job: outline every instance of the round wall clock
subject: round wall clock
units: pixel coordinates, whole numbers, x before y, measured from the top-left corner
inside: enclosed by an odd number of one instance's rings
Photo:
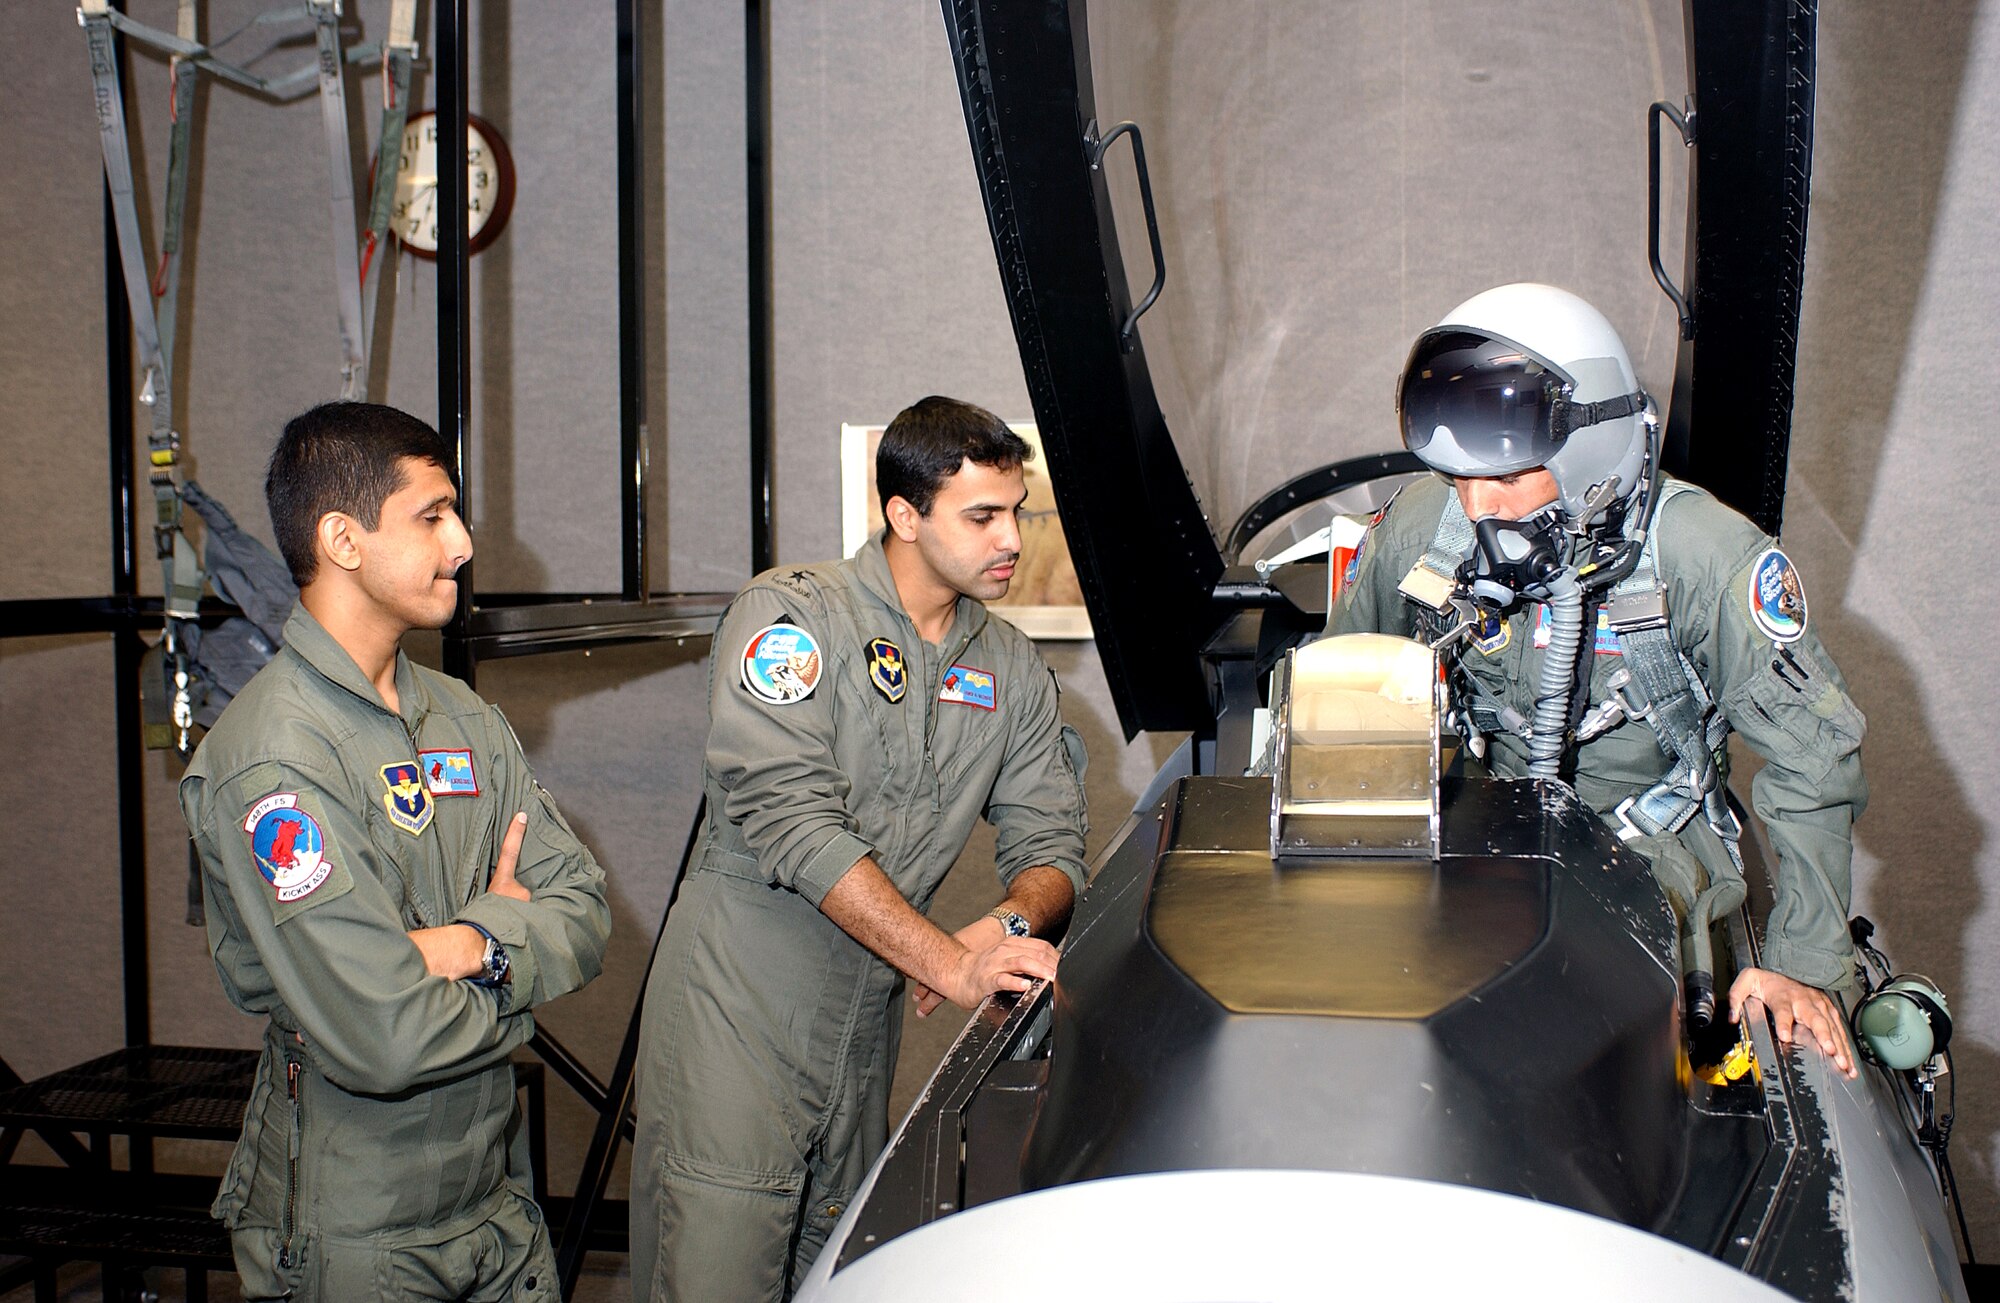
[[[440,120],[434,111],[411,114],[402,135],[395,197],[389,228],[405,247],[421,257],[435,258],[440,243],[439,178],[437,142]],[[505,142],[496,127],[476,115],[467,115],[467,192],[469,253],[477,253],[497,239],[510,215],[515,189],[515,169]]]

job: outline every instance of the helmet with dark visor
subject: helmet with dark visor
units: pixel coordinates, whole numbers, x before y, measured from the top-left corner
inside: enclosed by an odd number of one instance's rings
[[[1424,333],[1414,344],[1399,386],[1397,405],[1405,446],[1435,469],[1448,474],[1470,476],[1502,475],[1546,465],[1575,430],[1639,412],[1645,404],[1644,394],[1634,393],[1598,402],[1580,403],[1574,400],[1575,379],[1561,367],[1524,346],[1500,336],[1444,326]]]

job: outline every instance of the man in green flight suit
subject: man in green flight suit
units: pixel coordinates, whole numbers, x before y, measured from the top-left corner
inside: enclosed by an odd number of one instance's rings
[[[405,631],[443,626],[456,607],[456,573],[473,551],[455,507],[451,446],[423,422],[388,407],[342,401],[315,408],[288,423],[270,460],[265,489],[279,546],[301,591],[278,654],[231,703],[196,753],[179,797],[202,862],[210,946],[227,995],[241,1009],[268,1018],[264,1048],[240,1138],[213,1210],[229,1226],[245,1299],[555,1299],[560,1291],[547,1230],[532,1198],[509,1054],[533,1035],[533,1007],[584,985],[599,973],[610,923],[602,872],[539,785],[501,714],[457,680],[411,664],[398,647]]]
[[[1018,558],[1027,445],[987,411],[934,396],[900,413],[884,433],[876,464],[887,529],[846,561],[775,570],[755,578],[731,604],[713,644],[703,837],[665,931],[646,991],[631,1199],[632,1272],[636,1297],[684,1303],[785,1299],[796,1288],[887,1138],[887,1097],[899,1046],[894,996],[908,976],[921,1015],[945,998],[964,1008],[1055,975],[1056,951],[1037,935],[1061,928],[1085,882],[1081,740],[1061,721],[1056,682],[1028,639],[981,604],[1005,595]],[[996,866],[1007,896],[993,913],[947,935],[922,913],[982,814],[997,826]]]
[[[1459,730],[1498,775],[1562,778],[1650,862],[1682,920],[1692,1017],[1714,1010],[1708,923],[1743,900],[1736,822],[1723,797],[1728,733],[1737,732],[1766,762],[1751,783],[1752,804],[1777,851],[1761,967],[1739,972],[1727,993],[1730,1020],[1767,1007],[1781,1041],[1813,1041],[1850,1077],[1855,1071],[1841,1010],[1830,994],[1852,986],[1855,966],[1848,933],[1853,823],[1867,800],[1858,752],[1865,722],[1808,622],[1803,587],[1789,558],[1748,520],[1699,489],[1658,472],[1658,423],[1614,328],[1587,302],[1547,285],[1515,284],[1478,294],[1417,339],[1401,380],[1397,402],[1406,445],[1437,474],[1407,485],[1377,517],[1347,571],[1331,632],[1381,631],[1415,637],[1446,649]]]

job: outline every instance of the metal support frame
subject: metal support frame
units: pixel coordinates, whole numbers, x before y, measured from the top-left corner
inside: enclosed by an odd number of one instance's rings
[[[773,468],[775,448],[773,288],[771,210],[772,189],[771,146],[770,0],[746,0],[746,134],[749,379],[749,430],[752,575],[773,567]]]

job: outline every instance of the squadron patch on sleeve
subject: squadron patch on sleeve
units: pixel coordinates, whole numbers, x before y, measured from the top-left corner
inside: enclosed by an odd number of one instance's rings
[[[997,707],[997,687],[995,676],[990,672],[962,665],[954,664],[944,675],[938,697],[939,702],[963,704],[990,711]]]
[[[431,822],[435,810],[421,770],[416,762],[398,762],[380,767],[380,773],[385,785],[384,807],[392,823],[400,829],[413,836],[420,836]]]
[[[472,753],[469,749],[433,749],[418,751],[418,758],[429,793],[434,796],[459,795],[479,796],[480,790],[473,764]]]
[[[905,696],[907,685],[907,673],[901,650],[893,641],[885,638],[874,638],[867,645],[869,682],[892,704],[900,702]]]
[[[745,688],[762,701],[775,705],[794,704],[811,696],[822,674],[823,663],[816,641],[808,631],[788,623],[776,623],[759,630],[747,643],[742,653],[741,676]]]
[[[1808,616],[1806,599],[1797,569],[1781,549],[1773,547],[1765,550],[1752,564],[1748,583],[1747,600],[1754,623],[1777,643],[1785,644],[1797,641],[1806,630]]]
[[[323,830],[311,815],[297,807],[298,795],[280,791],[255,802],[243,821],[243,830],[250,835],[252,855],[261,873],[272,885],[279,903],[292,903],[309,895],[326,881],[334,866],[327,856]]]

